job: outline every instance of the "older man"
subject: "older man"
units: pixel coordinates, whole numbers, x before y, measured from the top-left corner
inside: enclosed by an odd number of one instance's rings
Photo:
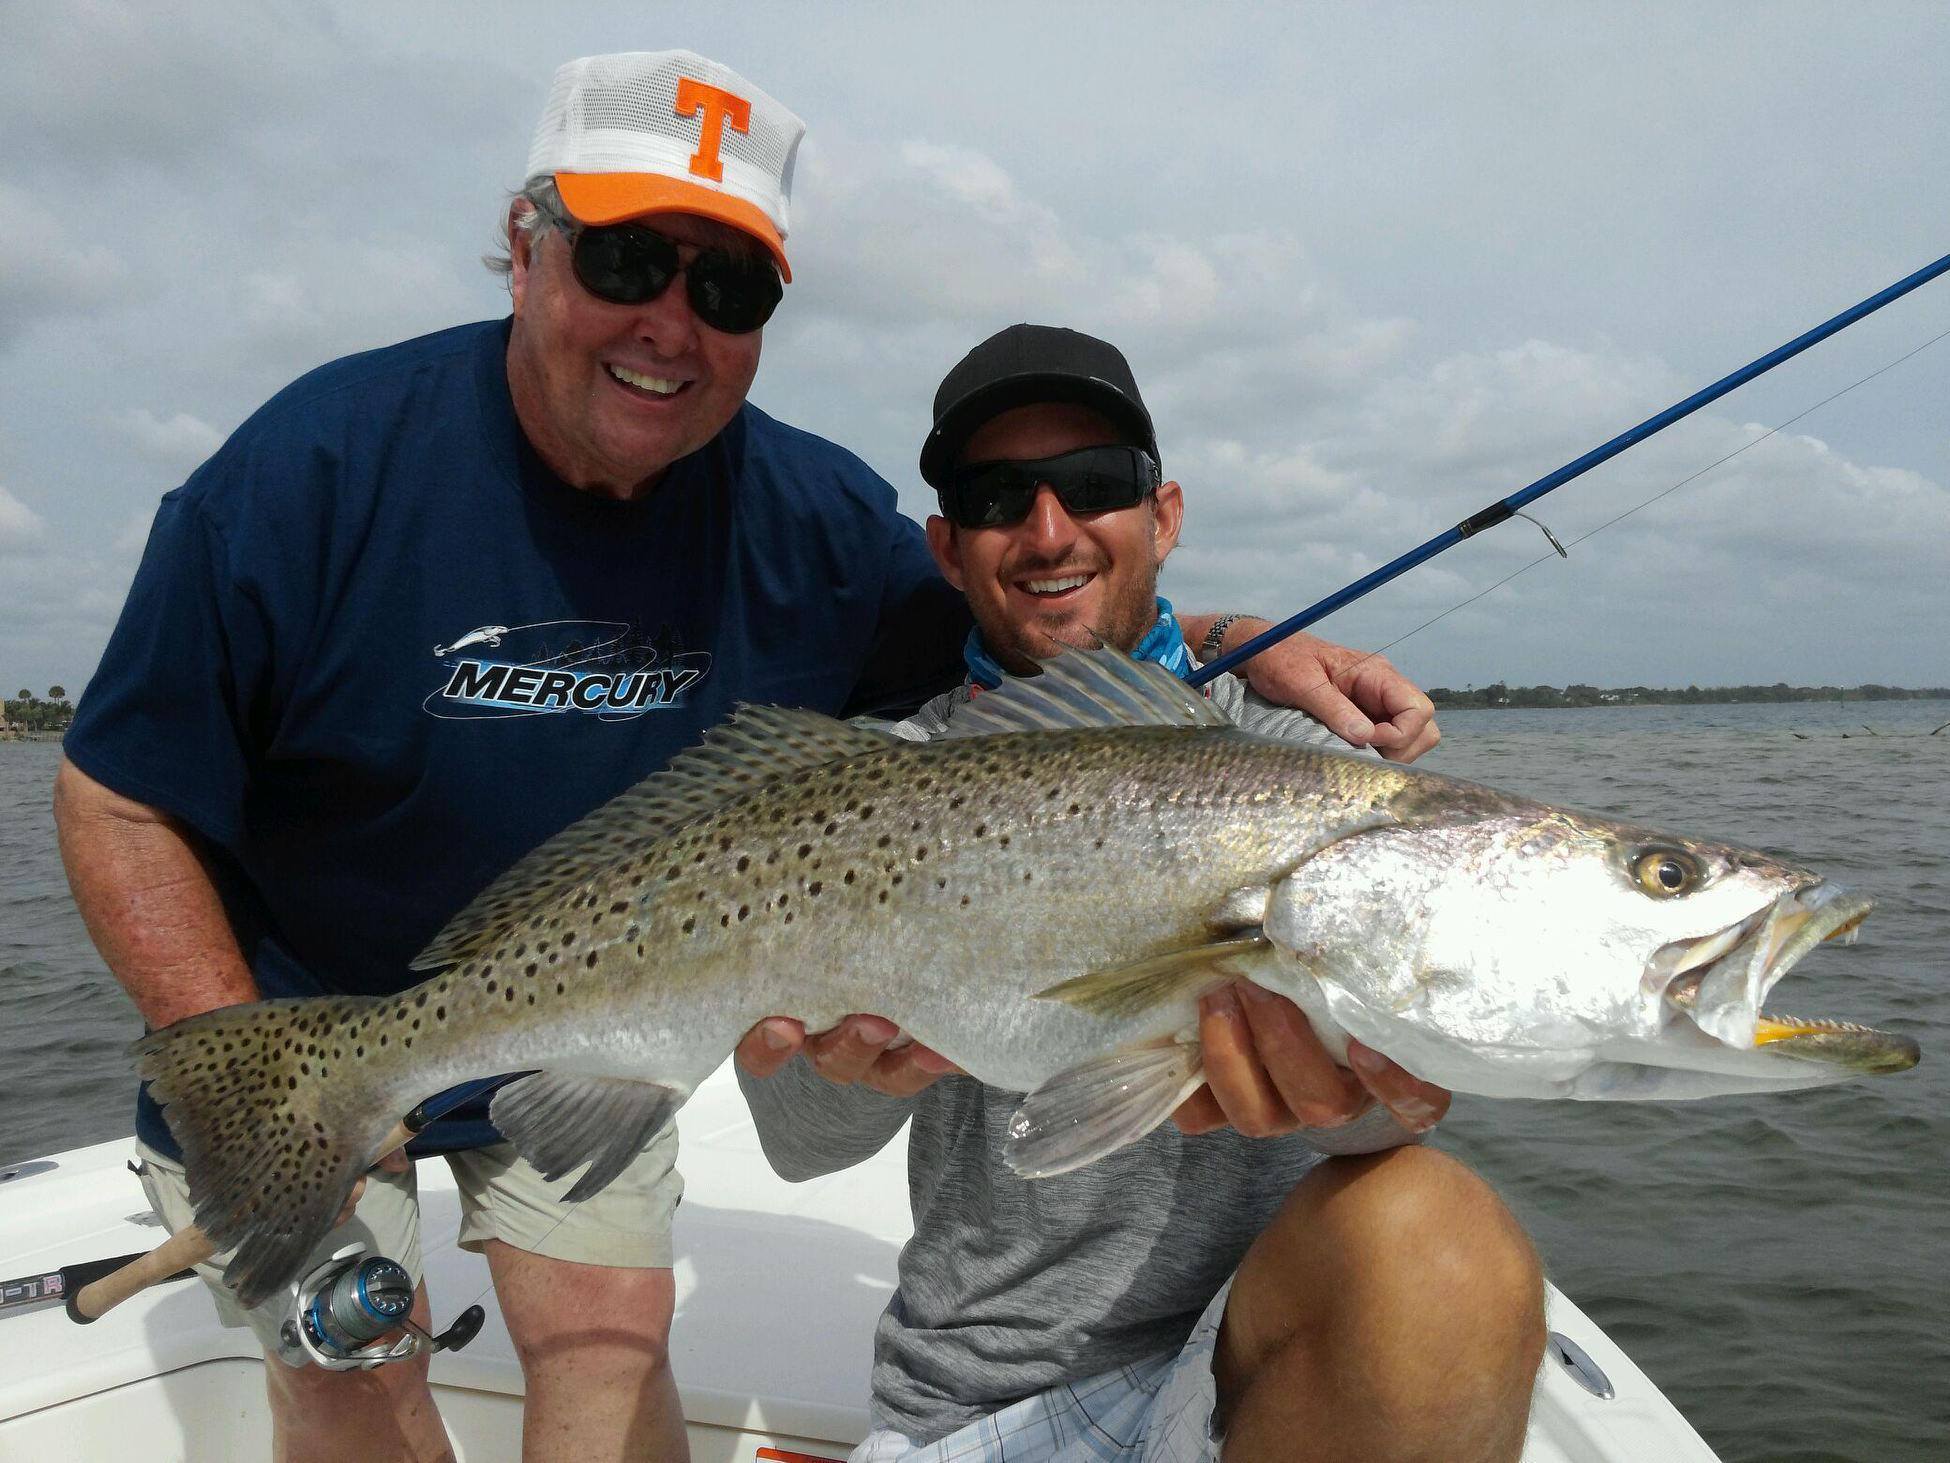
[[[765,323],[782,297],[790,179],[803,124],[730,69],[685,51],[586,58],[559,69],[509,221],[512,319],[468,325],[324,366],[278,394],[162,505],[124,613],[70,733],[56,794],[61,843],[78,903],[107,962],[152,1027],[262,996],[397,990],[419,979],[408,963],[452,914],[524,851],[661,766],[741,700],[851,711],[913,705],[954,678],[967,613],[884,482],[848,453],[747,405]],[[577,1206],[520,1160],[478,1112],[430,1130],[425,1148],[448,1153],[463,1192],[462,1244],[485,1253],[526,1380],[525,1457],[681,1459],[685,1434],[665,1351],[673,1301],[669,1220],[680,1189],[668,1130],[606,1191]],[[281,1458],[443,1457],[448,1449],[420,1360],[362,1373],[267,1368]],[[403,1161],[370,1183],[352,1225],[325,1240],[323,1254],[356,1236],[420,1273],[413,1182]],[[144,1095],[137,1124],[150,1197],[172,1228],[190,1219],[189,1186],[165,1120]],[[1384,687],[1344,675],[1344,688],[1381,720],[1373,737],[1405,745],[1429,734],[1425,702],[1397,678]],[[254,1327],[270,1353],[294,1361],[275,1302],[246,1313],[221,1289],[222,1256],[207,1270],[227,1320]],[[1303,693],[1358,657],[1292,656],[1280,674]],[[1323,710],[1365,727],[1363,713],[1328,685]]]
[[[875,1018],[857,1017],[807,1042],[793,1021],[766,1021],[741,1044],[742,1079],[772,1165],[788,1179],[812,1178],[869,1157],[910,1118],[909,1169],[916,1232],[900,1258],[898,1287],[878,1328],[872,1382],[875,1427],[855,1463],[1139,1461],[1231,1459],[1490,1461],[1518,1457],[1543,1336],[1540,1271],[1526,1237],[1489,1188],[1455,1161],[1409,1142],[1446,1112],[1449,1096],[1353,1042],[1354,1073],[1336,1067],[1292,1003],[1244,984],[1206,998],[1200,1029],[1208,1082],[1168,1126],[1080,1171],[1035,1181],[1016,1178],[1001,1160],[1016,1095],[991,1091]],[[921,465],[944,509],[926,525],[931,550],[978,620],[965,649],[970,679],[896,729],[919,739],[942,732],[979,689],[1064,647],[1107,641],[1185,674],[1194,667],[1155,580],[1181,529],[1183,491],[1160,477],[1152,425],[1121,353],[1071,331],[1017,325],[977,347],[944,381]],[[1243,724],[1276,737],[1321,740],[1321,728],[1221,677],[1213,694]]]

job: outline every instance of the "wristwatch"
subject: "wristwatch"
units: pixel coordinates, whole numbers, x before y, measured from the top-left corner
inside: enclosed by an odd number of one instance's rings
[[[1208,664],[1218,657],[1222,651],[1225,633],[1235,623],[1246,616],[1240,612],[1222,614],[1212,623],[1200,646],[1199,656],[1201,663]]]

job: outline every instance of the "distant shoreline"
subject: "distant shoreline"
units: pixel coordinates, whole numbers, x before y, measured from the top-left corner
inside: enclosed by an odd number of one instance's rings
[[[1546,685],[1515,687],[1495,682],[1488,686],[1461,690],[1445,687],[1432,688],[1428,693],[1437,709],[1575,709],[1595,707],[1655,705],[1723,705],[1875,702],[1950,699],[1950,688],[1902,688],[1872,684],[1855,687],[1791,687],[1782,682],[1771,686],[1656,688],[1639,687],[1606,688],[1577,684],[1562,688]]]

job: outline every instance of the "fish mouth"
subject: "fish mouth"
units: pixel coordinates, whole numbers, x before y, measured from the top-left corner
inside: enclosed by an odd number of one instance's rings
[[[1872,898],[1821,882],[1791,891],[1744,921],[1708,937],[1668,945],[1655,954],[1648,976],[1663,984],[1663,1000],[1709,1036],[1727,1046],[1834,1065],[1867,1074],[1906,1071],[1920,1061],[1920,1049],[1912,1038],[1844,1021],[1776,1015],[1760,1009],[1770,990],[1793,965],[1823,942],[1853,943],[1873,904]]]

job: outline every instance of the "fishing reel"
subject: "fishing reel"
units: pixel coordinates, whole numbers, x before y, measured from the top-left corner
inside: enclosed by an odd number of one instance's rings
[[[280,1358],[292,1365],[314,1364],[335,1371],[366,1369],[421,1354],[462,1349],[478,1334],[486,1314],[478,1303],[464,1310],[444,1333],[433,1335],[410,1320],[414,1291],[413,1280],[400,1263],[379,1254],[367,1254],[365,1245],[355,1242],[341,1249],[298,1282],[292,1289],[293,1311],[280,1329]]]

